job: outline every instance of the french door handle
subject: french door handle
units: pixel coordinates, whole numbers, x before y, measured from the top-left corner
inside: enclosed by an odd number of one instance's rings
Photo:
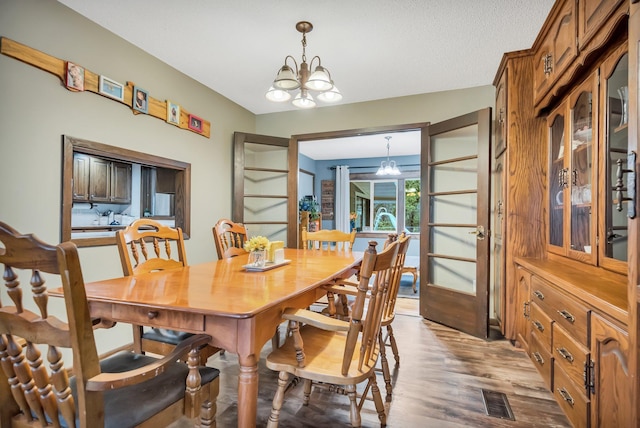
[[[478,241],[479,240],[484,240],[486,236],[485,235],[485,231],[484,226],[480,225],[479,225],[475,228],[477,229],[468,233],[476,235]]]

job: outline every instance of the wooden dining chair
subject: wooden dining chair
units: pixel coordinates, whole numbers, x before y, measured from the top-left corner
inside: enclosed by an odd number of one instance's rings
[[[403,232],[399,237],[395,234],[390,234],[388,239],[385,243],[385,247],[396,241],[398,246],[398,251],[389,286],[389,291],[386,296],[383,306],[383,314],[380,327],[381,331],[379,336],[380,344],[380,358],[382,371],[386,389],[386,401],[389,402],[392,398],[392,390],[391,375],[386,354],[386,346],[391,347],[397,367],[399,366],[400,362],[399,350],[394,335],[392,324],[395,318],[395,308],[399,292],[402,274],[404,273],[404,266],[411,237]],[[334,295],[345,296],[337,301],[341,302],[349,299],[353,300],[357,293],[357,285],[347,280],[339,280],[324,287],[327,292],[329,302],[335,302]],[[343,305],[342,312],[348,311],[348,317],[340,316],[341,319],[349,318],[352,310],[352,304],[347,304],[345,309]],[[330,316],[335,316],[338,309],[330,304],[328,312]],[[384,330],[386,327],[386,335]]]
[[[221,219],[213,226],[213,234],[219,261],[220,260],[248,253],[244,249],[244,244],[248,239],[246,227],[239,223],[235,223],[227,219]]]
[[[187,261],[183,235],[181,228],[173,228],[162,224],[152,219],[142,218],[133,222],[125,228],[117,232],[116,239],[124,275],[133,276],[145,273],[170,269],[181,268],[187,265]],[[169,355],[178,343],[190,337],[192,333],[183,332],[155,327],[150,328],[139,325],[133,325],[133,333],[134,351],[140,353],[150,352],[159,355]],[[219,348],[208,345],[200,353],[204,364],[209,357],[219,351]]]
[[[219,388],[219,370],[208,367],[198,367],[198,349],[212,338],[207,335],[194,335],[174,349],[173,353],[161,359],[125,351],[121,351],[103,360],[99,360],[77,247],[70,241],[51,246],[32,235],[22,235],[5,223],[0,222],[0,264],[4,264],[3,277],[8,300],[0,303],[0,426],[16,428],[55,426],[91,428],[109,427],[166,426],[185,416],[197,419],[200,408],[209,417],[215,413],[215,403]],[[47,281],[63,288],[62,302],[65,320],[54,313],[60,310],[48,295]],[[187,364],[176,361],[182,355],[188,355]],[[65,367],[65,359],[73,363]]]
[[[277,427],[290,374],[304,380],[304,405],[308,405],[313,386],[325,388],[331,391],[342,392],[350,398],[350,422],[353,427],[361,427],[360,410],[370,392],[381,424],[386,425],[386,416],[383,401],[377,384],[375,369],[380,350],[379,332],[384,309],[383,303],[389,290],[399,244],[395,242],[377,254],[375,241],[371,241],[362,259],[358,286],[351,319],[347,322],[302,309],[284,309],[283,318],[289,322],[292,333],[281,347],[271,352],[266,359],[266,364],[269,369],[279,372],[278,387],[274,397],[272,409],[267,427]],[[357,398],[356,386],[366,382],[364,392]]]
[[[324,229],[314,232],[309,232],[306,228],[302,228],[301,233],[302,249],[348,250],[352,249],[356,238],[356,231],[354,228],[350,233],[331,229]]]

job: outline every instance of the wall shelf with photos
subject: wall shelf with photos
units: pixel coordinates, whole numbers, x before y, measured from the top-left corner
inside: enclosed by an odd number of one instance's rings
[[[132,82],[121,83],[106,76],[97,74],[78,64],[57,58],[5,37],[0,37],[0,53],[13,58],[57,76],[69,91],[80,92],[85,91],[95,93],[128,106],[134,114],[145,114],[162,120],[179,128],[210,138],[211,127],[210,122],[190,113],[181,106],[170,100],[161,100],[151,97],[146,90]]]

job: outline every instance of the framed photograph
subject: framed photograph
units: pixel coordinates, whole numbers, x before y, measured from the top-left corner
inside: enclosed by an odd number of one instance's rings
[[[189,121],[188,125],[189,129],[196,131],[201,133],[203,130],[202,126],[203,124],[203,119],[200,118],[194,115],[190,114],[189,117]]]
[[[116,81],[105,76],[101,75],[99,79],[99,93],[108,97],[116,99],[122,102],[124,101],[124,86]]]
[[[148,92],[144,90],[137,86],[134,86],[133,93],[133,97],[132,105],[133,109],[142,113],[148,113]]]
[[[180,105],[176,104],[169,100],[166,100],[167,110],[167,122],[174,125],[179,126],[180,124]]]
[[[85,69],[77,64],[70,62],[66,62],[66,88],[77,91],[84,91],[84,87]]]

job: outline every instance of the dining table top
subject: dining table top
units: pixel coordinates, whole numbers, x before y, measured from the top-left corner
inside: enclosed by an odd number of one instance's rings
[[[298,294],[303,294],[336,277],[348,275],[355,272],[363,253],[348,251],[336,251],[284,249],[284,257],[289,263],[264,271],[249,271],[245,267],[248,261],[248,255],[187,266],[182,268],[89,282],[85,284],[87,296],[91,302],[115,302],[153,308],[169,308],[186,312],[237,318],[249,318],[272,306],[276,306]]]

